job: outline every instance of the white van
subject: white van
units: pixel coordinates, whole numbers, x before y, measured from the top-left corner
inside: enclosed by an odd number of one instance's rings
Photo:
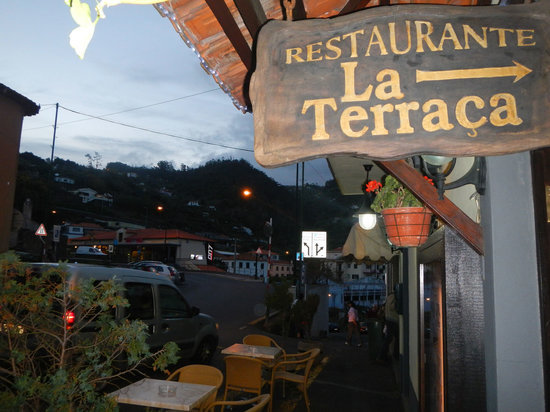
[[[199,308],[190,306],[180,291],[170,280],[151,272],[124,268],[69,263],[64,265],[70,273],[69,280],[69,287],[85,279],[92,279],[98,281],[115,279],[123,284],[125,296],[130,306],[125,308],[116,307],[116,319],[142,320],[148,327],[149,337],[147,342],[152,349],[158,348],[171,341],[177,343],[180,349],[179,357],[201,363],[209,363],[218,346],[218,324],[208,315],[200,313]],[[32,264],[36,268],[43,265],[55,266],[55,264]]]
[[[75,253],[77,255],[98,256],[108,256],[104,253],[99,249],[95,247],[89,246],[78,246]]]

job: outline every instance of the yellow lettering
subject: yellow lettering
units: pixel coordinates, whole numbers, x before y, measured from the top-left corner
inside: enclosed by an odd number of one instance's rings
[[[360,96],[355,93],[355,69],[359,63],[355,62],[346,62],[341,64],[341,66],[344,70],[345,84],[345,91],[344,96],[340,98],[342,102],[347,102],[368,101],[371,95],[373,86],[369,85],[366,89]]]
[[[377,74],[376,79],[380,84],[376,87],[375,91],[375,95],[378,99],[383,100],[387,100],[391,98],[402,99],[404,96],[400,89],[400,79],[399,74],[396,70],[388,69],[384,69]],[[389,77],[389,80],[385,82],[382,82],[385,77]]]
[[[374,124],[375,128],[372,131],[372,135],[388,135],[389,131],[385,127],[384,117],[384,113],[393,112],[394,108],[392,104],[387,104],[383,105],[376,105],[369,108],[374,115]]]
[[[451,23],[446,23],[440,41],[438,49],[439,51],[443,50],[443,46],[445,41],[447,40],[451,40],[454,46],[455,51],[456,50],[462,50],[463,48],[459,41],[455,31]]]
[[[397,135],[398,134],[414,133],[414,128],[410,124],[410,119],[409,112],[412,110],[419,110],[419,103],[414,101],[409,103],[402,103],[395,105],[395,109],[399,112],[400,126],[396,131]]]
[[[382,55],[386,55],[388,54],[381,35],[377,26],[375,25],[372,30],[370,39],[366,54],[364,55],[369,56],[370,56],[370,50],[372,45],[377,45],[380,49],[380,54]]]
[[[314,107],[315,125],[315,131],[312,136],[312,140],[328,140],[331,136],[326,132],[325,117],[325,112],[324,107],[328,106],[335,111],[337,110],[336,102],[334,98],[327,98],[325,99],[320,99],[306,100],[305,99],[301,114],[305,114],[312,105]]]
[[[451,130],[454,126],[449,122],[447,105],[444,100],[438,99],[429,99],[422,107],[423,112],[428,114],[422,119],[422,125],[424,129],[429,132],[434,132],[440,130]],[[432,113],[428,113],[433,105],[437,109]]]
[[[289,48],[291,49],[286,49],[286,64],[291,64],[293,59],[297,62],[302,62],[306,61],[299,55],[303,52],[301,48]]]
[[[420,52],[424,52],[423,43],[425,42],[428,47],[432,51],[436,51],[438,50],[432,41],[429,36],[433,33],[433,25],[431,22],[423,21],[415,21],[417,41],[417,46],[416,51],[420,53]],[[423,32],[423,27],[425,27],[427,31]]]
[[[506,39],[506,32],[512,32],[513,34],[514,30],[513,29],[495,28],[490,28],[489,30],[490,32],[497,31],[498,35],[499,44],[498,47],[505,47],[507,46]]]
[[[335,41],[340,41],[340,36],[336,36],[328,40],[326,44],[326,48],[331,51],[335,53],[332,57],[327,54],[325,54],[325,58],[328,60],[332,60],[339,59],[341,56],[341,50],[339,47],[332,44]]]
[[[469,102],[473,103],[477,109],[481,109],[485,107],[485,103],[480,97],[476,96],[465,96],[458,101],[456,106],[455,111],[456,118],[458,123],[465,128],[474,130],[484,125],[487,121],[485,116],[480,117],[479,121],[471,121],[468,117],[466,111],[466,107]]]
[[[320,54],[321,52],[320,48],[318,48],[314,49],[315,46],[321,46],[323,42],[319,42],[311,44],[310,44],[306,46],[307,54],[307,60],[308,62],[313,61],[319,61],[323,59],[320,56],[316,58],[315,59],[314,54]]]
[[[533,29],[518,29],[516,30],[517,34],[518,46],[522,47],[527,46],[535,46],[537,42],[533,41],[534,31]],[[530,40],[529,44],[525,41]]]
[[[409,52],[411,48],[411,36],[410,21],[406,21],[407,45],[404,50],[398,50],[397,45],[395,27],[395,23],[393,22],[388,23],[390,38],[390,46],[391,50],[394,54],[399,55],[404,54]]]
[[[490,119],[491,124],[498,127],[504,126],[509,124],[517,126],[523,123],[522,119],[518,117],[515,97],[508,93],[499,93],[501,94],[496,94],[491,97],[490,102],[491,107],[497,107],[496,109],[491,112]],[[505,104],[501,108],[497,106],[502,99]]]
[[[343,39],[350,38],[350,56],[348,57],[358,57],[357,50],[357,35],[360,34],[364,34],[364,30],[359,30],[354,32],[343,35]]]
[[[486,49],[488,44],[487,39],[487,27],[482,27],[483,33],[483,37],[477,34],[469,25],[463,24],[464,38],[465,45],[464,48],[466,49],[470,49],[469,38],[473,38],[481,47]]]
[[[366,133],[368,129],[368,126],[364,126],[358,131],[354,131],[351,127],[351,122],[354,122],[368,119],[368,115],[366,110],[362,107],[358,106],[353,106],[345,109],[342,114],[340,120],[340,126],[343,133],[350,137],[360,137]]]

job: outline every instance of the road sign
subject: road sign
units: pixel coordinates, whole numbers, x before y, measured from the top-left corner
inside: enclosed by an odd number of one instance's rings
[[[52,237],[53,242],[58,242],[60,241],[60,237],[61,227],[60,225],[54,225],[53,228],[53,239]]]
[[[326,252],[327,248],[326,243],[327,236],[326,232],[318,231],[302,231],[302,253],[304,258],[326,258]]]
[[[37,230],[36,229],[35,235],[40,236],[47,236],[47,233],[44,224],[40,224],[40,225]]]

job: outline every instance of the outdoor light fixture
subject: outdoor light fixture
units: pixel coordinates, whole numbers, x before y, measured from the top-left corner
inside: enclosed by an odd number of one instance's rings
[[[363,197],[363,201],[361,206],[358,211],[354,216],[358,217],[360,227],[365,230],[369,230],[373,229],[376,225],[377,221],[377,216],[375,212],[371,209],[371,205],[373,201],[374,195],[374,190],[381,185],[377,182],[369,180],[369,173],[372,168],[372,164],[365,164],[364,167],[367,173],[366,179],[362,185]]]
[[[471,168],[461,177],[454,181],[449,183],[445,183],[446,179],[454,169],[456,165],[456,158],[452,158],[440,156],[423,155],[419,156],[421,169],[433,182],[438,191],[439,199],[443,199],[444,191],[457,188],[469,184],[473,184],[479,194],[484,194],[486,169],[486,161],[484,157],[475,157]]]

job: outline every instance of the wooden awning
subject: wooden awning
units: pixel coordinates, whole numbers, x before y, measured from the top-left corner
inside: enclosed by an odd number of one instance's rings
[[[201,65],[230,97],[237,108],[244,112],[253,112],[247,93],[249,77],[254,67],[254,41],[259,30],[264,23],[272,19],[286,19],[285,0],[171,0],[155,6],[161,15],[169,19],[185,44],[194,50]],[[292,12],[292,20],[328,18],[351,13],[370,7],[415,3],[420,4],[441,4],[461,6],[490,5],[491,0],[378,0],[295,0],[295,6]]]

